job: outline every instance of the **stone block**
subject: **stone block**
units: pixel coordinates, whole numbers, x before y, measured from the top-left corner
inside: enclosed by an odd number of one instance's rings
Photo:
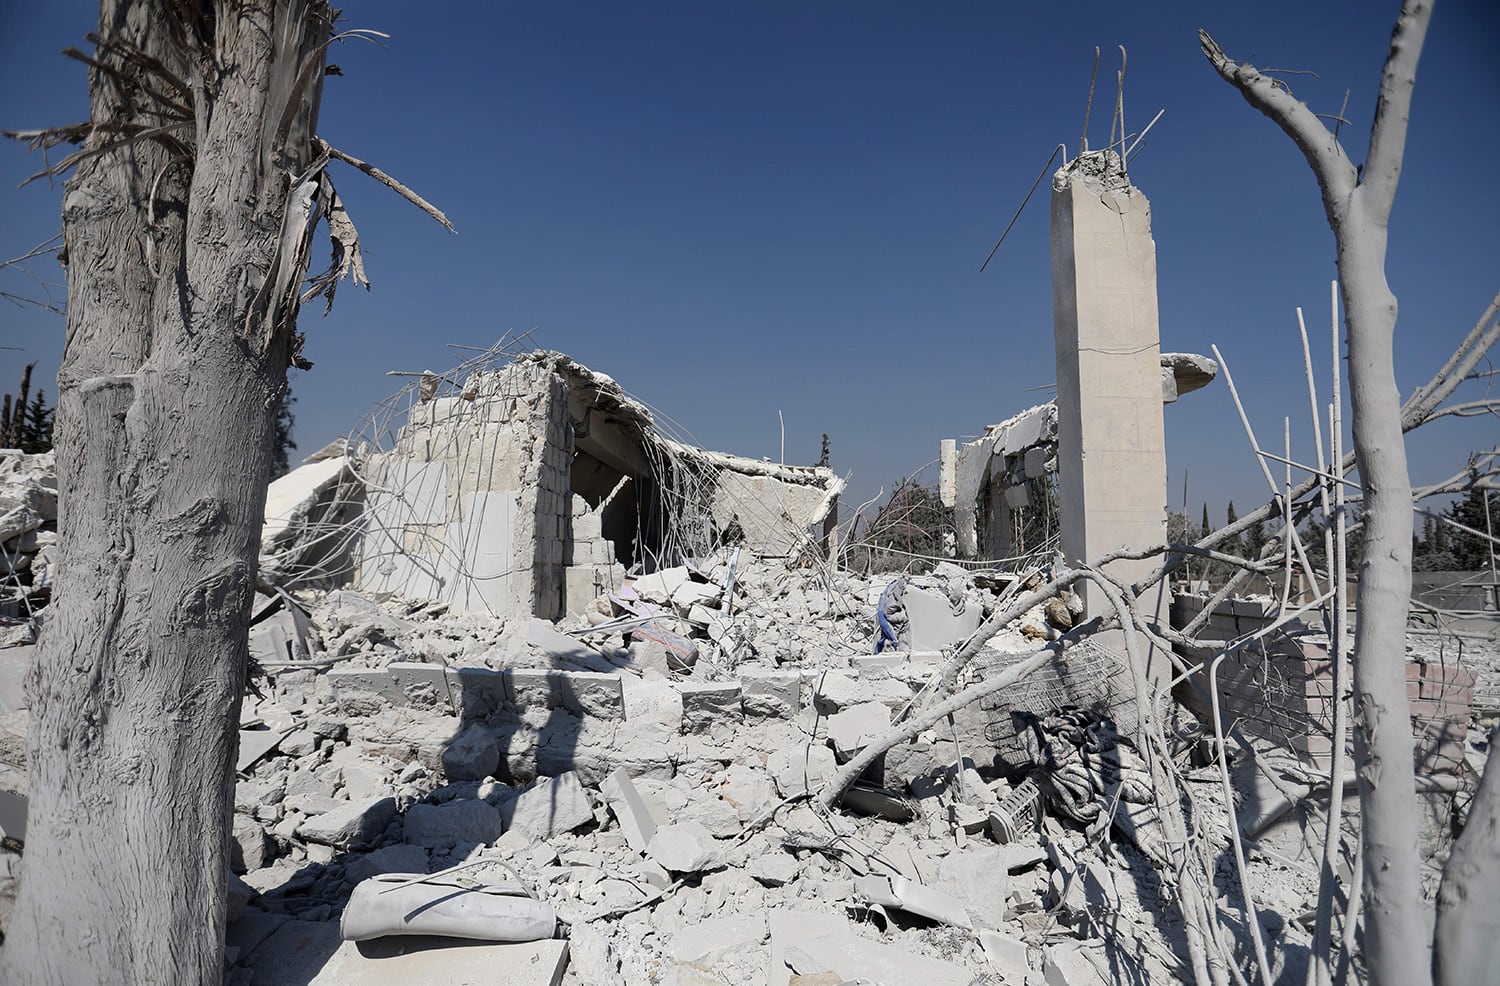
[[[851,668],[861,677],[887,673],[910,661],[910,653],[903,651],[888,650],[879,654],[851,656],[849,660]]]
[[[495,775],[498,770],[501,753],[496,732],[481,722],[471,721],[448,744],[442,753],[443,774],[449,781],[480,780]]]
[[[368,854],[353,854],[345,858],[345,878],[354,885],[373,876],[388,873],[426,873],[428,866],[428,853],[424,848],[403,843],[386,846]]]
[[[608,719],[621,719],[624,714],[623,694],[619,676],[613,673],[591,672],[573,672],[550,669],[518,669],[504,671],[510,690],[510,702],[516,709],[563,708],[577,715]]]
[[[741,704],[745,717],[755,719],[774,718],[793,719],[800,712],[802,687],[801,674],[798,670],[784,671],[746,671],[741,673]]]
[[[594,821],[593,806],[576,773],[571,771],[552,778],[539,780],[502,810],[502,818],[508,810],[507,828],[520,829],[540,838],[550,838],[555,835],[573,830]]]
[[[617,768],[609,777],[601,790],[619,824],[628,844],[638,852],[644,852],[657,830],[656,818],[645,798],[636,786],[628,773],[622,768]],[[661,813],[665,815],[665,808],[661,808]]]
[[[828,736],[838,757],[842,760],[850,760],[871,742],[887,732],[890,726],[891,713],[888,707],[878,702],[868,702],[846,707],[828,718]]]
[[[233,816],[231,851],[231,872],[237,874],[262,868],[269,860],[274,850],[274,846],[263,826],[252,818],[237,813]]]
[[[498,810],[483,800],[458,800],[439,805],[421,804],[414,805],[406,812],[404,838],[407,843],[428,848],[447,848],[459,843],[487,844],[498,838],[502,830],[502,820]]]
[[[902,708],[911,700],[912,692],[906,684],[892,678],[862,678],[843,671],[808,672],[808,687],[812,690],[815,704],[820,713],[830,714],[848,706],[870,701],[879,701],[894,709]]]
[[[510,696],[507,689],[505,673],[487,668],[471,667],[449,668],[449,674],[456,703],[461,715],[467,719],[486,718],[510,705]]]
[[[710,970],[723,959],[756,950],[767,935],[766,919],[762,913],[719,915],[690,925],[673,936],[671,944],[671,955],[679,963],[703,970]]]
[[[739,682],[726,683],[684,683],[679,690],[684,704],[682,726],[684,733],[706,733],[717,724],[730,726],[737,725],[742,718],[741,699],[741,686]]]
[[[403,704],[404,698],[392,677],[383,669],[336,667],[327,671],[326,678],[336,703],[348,713],[369,715],[384,707]]]
[[[396,692],[412,708],[439,710],[451,713],[458,711],[450,683],[447,669],[444,665],[414,662],[396,662],[389,665],[385,669]]]
[[[676,873],[692,873],[721,868],[725,862],[725,851],[704,825],[695,821],[681,821],[659,827],[647,846],[646,855],[668,871]]]
[[[329,811],[304,820],[296,832],[304,840],[342,848],[372,840],[384,832],[396,814],[396,801],[389,796],[355,802],[345,802]]]
[[[768,760],[767,767],[780,794],[785,798],[806,792],[817,793],[838,770],[833,751],[826,746],[814,744],[804,744],[774,753]]]

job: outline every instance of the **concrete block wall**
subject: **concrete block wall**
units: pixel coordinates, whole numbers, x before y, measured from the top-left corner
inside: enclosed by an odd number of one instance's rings
[[[641,719],[628,717],[625,689],[635,676],[541,668],[494,669],[399,661],[381,668],[332,668],[318,690],[350,720],[351,735],[400,757],[414,755],[432,769],[442,770],[444,750],[460,732],[478,727],[492,732],[499,752],[496,775],[522,779],[576,769],[588,783],[598,783],[614,768],[624,765],[631,773],[670,776],[679,765],[715,760],[726,764],[745,755],[733,732],[746,719],[762,726],[783,719],[788,743],[803,732],[790,723],[802,717],[813,695],[798,672],[746,671],[743,678],[709,683],[688,680],[671,685],[680,697],[675,719],[663,717],[656,702]]]
[[[1247,737],[1293,750],[1317,767],[1325,768],[1331,763],[1334,701],[1331,660],[1325,647],[1297,636],[1308,628],[1295,622],[1226,657],[1219,664],[1217,679],[1221,715],[1227,727],[1234,723]],[[1420,774],[1456,774],[1461,770],[1472,706],[1475,672],[1455,664],[1407,663],[1407,684],[1414,739],[1414,762]],[[1266,626],[1276,618],[1274,604],[1255,600],[1228,600],[1215,611],[1202,634],[1223,639],[1235,639]],[[1181,627],[1201,612],[1206,599],[1179,595],[1172,608],[1172,625]],[[1212,724],[1211,704],[1186,684],[1179,687],[1178,698],[1207,724]],[[1179,648],[1179,653],[1193,661],[1213,660],[1213,652]],[[1194,676],[1206,695],[1210,684],[1206,668]]]
[[[531,412],[526,423],[530,441],[528,464],[522,479],[522,514],[531,518],[532,541],[530,558],[518,555],[517,564],[525,574],[521,580],[530,590],[529,604],[523,611],[550,620],[564,616],[567,556],[571,538],[572,511],[571,468],[574,453],[571,426],[567,411],[566,384],[561,374],[541,364],[516,364],[510,369],[531,375]]]
[[[434,399],[414,405],[390,452],[372,456],[366,472],[371,481],[357,586],[365,590],[447,600],[455,611],[488,611],[499,614],[523,613],[555,619],[563,615],[565,548],[569,538],[572,441],[561,374],[535,363],[519,363],[469,379],[461,395]]]

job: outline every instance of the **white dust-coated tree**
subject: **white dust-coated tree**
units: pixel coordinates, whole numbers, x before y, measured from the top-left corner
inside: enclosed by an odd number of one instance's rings
[[[91,120],[76,126],[18,135],[43,148],[69,142],[82,147],[47,173],[71,170],[62,207],[68,277],[67,338],[59,376],[56,438],[60,512],[60,570],[28,687],[32,719],[28,751],[30,800],[24,879],[0,957],[0,981],[9,985],[221,983],[238,708],[246,673],[248,624],[276,417],[290,364],[299,361],[298,305],[350,272],[362,282],[356,235],[326,175],[330,157],[357,164],[315,137],[315,127],[334,15],[326,0],[102,0],[94,53],[69,52],[89,65]],[[306,283],[313,232],[321,219],[333,239],[334,262],[326,273]],[[400,192],[398,182],[361,166]]]
[[[1364,959],[1372,984],[1411,986],[1437,981],[1443,986],[1487,981],[1500,966],[1492,881],[1500,879],[1495,838],[1497,770],[1487,770],[1463,837],[1456,846],[1443,877],[1434,949],[1420,880],[1419,825],[1406,680],[1404,640],[1411,581],[1412,492],[1403,440],[1403,410],[1394,375],[1393,344],[1398,305],[1385,276],[1389,220],[1401,171],[1417,67],[1432,11],[1431,2],[1406,0],[1393,32],[1364,164],[1357,168],[1332,132],[1282,85],[1249,65],[1233,62],[1209,35],[1199,32],[1203,51],[1217,72],[1294,140],[1314,172],[1335,242],[1345,320],[1355,451],[1364,501],[1364,548],[1360,565],[1353,667],[1355,751],[1360,786],[1365,928]],[[1327,955],[1314,955],[1315,976],[1327,978]]]

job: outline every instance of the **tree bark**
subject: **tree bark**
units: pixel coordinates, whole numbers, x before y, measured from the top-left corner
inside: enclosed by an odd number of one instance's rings
[[[1272,119],[1301,149],[1319,183],[1326,214],[1336,242],[1338,271],[1345,310],[1355,453],[1365,500],[1365,549],[1361,559],[1354,652],[1355,746],[1361,797],[1367,967],[1374,985],[1415,986],[1432,982],[1432,967],[1420,881],[1419,820],[1412,763],[1413,745],[1405,683],[1405,636],[1411,574],[1411,489],[1403,438],[1402,405],[1394,378],[1393,337],[1398,306],[1385,278],[1388,221],[1400,175],[1415,72],[1431,12],[1431,3],[1406,0],[1392,37],[1362,176],[1354,168],[1336,139],[1305,105],[1251,66],[1233,63],[1209,36],[1200,32],[1203,49],[1213,66],[1249,103]],[[1314,963],[1326,963],[1327,955],[1314,955]]]
[[[0,983],[221,983],[237,716],[247,658],[246,638],[275,418],[292,349],[312,213],[306,181],[331,12],[323,0],[249,0],[200,4],[102,0],[98,60],[91,72],[91,152],[67,183],[63,213],[69,273],[68,331],[58,388],[59,577],[31,676],[30,799],[24,878],[0,961]],[[173,129],[121,142],[122,124],[140,131],[171,125]]]
[[[1495,907],[1494,875],[1500,872],[1500,761],[1491,756],[1473,800],[1467,824],[1453,847],[1440,889],[1435,933],[1434,972],[1438,986],[1464,986],[1494,977],[1500,969],[1500,910]],[[1491,750],[1500,734],[1492,730],[1490,738]]]

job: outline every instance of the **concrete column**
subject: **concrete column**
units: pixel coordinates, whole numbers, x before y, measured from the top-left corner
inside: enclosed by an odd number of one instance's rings
[[[940,501],[943,506],[950,508],[954,507],[956,500],[957,470],[957,444],[955,439],[941,439],[940,443],[939,474],[939,489]]]
[[[1051,229],[1057,388],[1061,542],[1068,564],[1090,562],[1120,547],[1145,547],[1165,542],[1166,485],[1155,256],[1148,200],[1118,172],[1118,157],[1109,152],[1092,152],[1061,170],[1055,178],[1051,209]],[[1108,570],[1128,583],[1156,566],[1157,560],[1115,563]],[[1098,614],[1104,598],[1093,588],[1084,591],[1089,614]]]

